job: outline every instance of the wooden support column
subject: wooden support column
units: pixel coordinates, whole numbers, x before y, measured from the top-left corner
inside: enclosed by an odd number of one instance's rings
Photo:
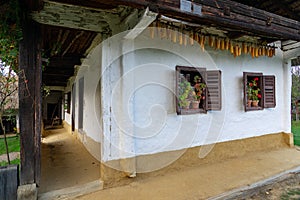
[[[20,127],[21,149],[21,185],[32,184],[36,183],[38,186],[40,179],[40,152],[41,130],[41,79],[42,75],[41,66],[40,41],[40,32],[39,25],[25,16],[22,22],[23,38],[20,44],[20,58],[19,62],[21,73],[19,81],[19,105]]]

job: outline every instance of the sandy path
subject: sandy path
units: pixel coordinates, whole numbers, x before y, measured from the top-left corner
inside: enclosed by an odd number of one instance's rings
[[[83,184],[94,181],[100,179],[100,164],[95,158],[91,156],[81,143],[78,141],[64,129],[56,129],[52,130],[47,130],[45,136],[42,140],[41,153],[41,182],[39,190],[39,194],[51,191]]]
[[[9,153],[9,156],[11,161],[16,159],[19,158],[20,158],[20,152],[13,152]],[[7,155],[6,154],[2,154],[1,156],[0,154],[0,162],[5,161],[7,161]]]
[[[75,199],[82,200],[98,199],[105,200],[141,200],[145,199],[166,200],[179,200],[206,199],[236,188],[247,185],[272,176],[289,169],[300,166],[300,151],[289,148],[279,149],[268,152],[256,152],[250,153],[243,157],[236,158],[212,164],[208,164],[197,167],[189,168],[185,170],[167,174],[159,177],[153,177],[146,179],[137,181],[128,185],[120,187],[108,189],[79,197]]]

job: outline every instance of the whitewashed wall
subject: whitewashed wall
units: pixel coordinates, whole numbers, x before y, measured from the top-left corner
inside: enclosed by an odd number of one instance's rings
[[[203,53],[198,45],[190,46],[185,46],[159,39],[149,39],[147,35],[141,35],[134,41],[128,41],[122,40],[123,36],[117,37],[98,46],[88,57],[84,62],[75,80],[78,81],[83,75],[85,79],[84,110],[84,131],[94,140],[102,143],[102,157],[104,161],[111,160],[139,155],[143,155],[192,147],[201,145],[246,138],[281,132],[290,132],[290,89],[291,85],[289,63],[284,63],[282,59],[282,52],[278,49],[274,58],[262,57],[254,59],[249,55],[245,55],[235,58],[227,51],[217,51],[209,49]],[[218,69],[222,71],[222,111],[210,111],[206,114],[185,115],[181,116],[176,114],[175,105],[175,65],[204,67],[208,70],[214,70]],[[276,108],[245,112],[243,104],[243,85],[242,80],[243,72],[261,72],[265,75],[276,75]]]

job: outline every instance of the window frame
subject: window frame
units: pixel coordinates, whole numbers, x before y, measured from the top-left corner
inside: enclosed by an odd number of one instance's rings
[[[262,110],[266,108],[275,108],[276,106],[276,85],[275,76],[273,75],[263,75],[263,73],[259,72],[243,72],[243,76],[244,96],[244,104],[245,112],[252,111]],[[247,90],[247,86],[249,78],[253,78],[258,76],[259,80],[259,86],[261,97],[259,104],[260,105],[256,107],[250,106],[248,106],[247,101],[248,101]],[[267,96],[268,96],[268,100],[267,101]]]
[[[70,114],[70,109],[71,111],[70,107],[71,109],[71,92],[67,92],[66,94],[65,92],[65,109],[66,107],[65,112],[69,114]]]
[[[222,108],[222,102],[221,81],[221,71],[219,70],[207,71],[206,68],[195,67],[183,66],[176,66],[176,111],[178,115],[185,115],[207,113],[207,111],[214,110],[221,110]],[[193,75],[189,78],[192,79],[187,81],[191,83],[191,85],[194,85],[192,81],[195,76],[199,74],[202,79],[202,82],[206,84],[206,87],[204,91],[205,98],[200,104],[199,108],[197,109],[190,108],[188,109],[181,108],[179,105],[179,85],[181,78],[180,76],[184,73],[188,74],[189,73]],[[211,76],[218,79],[216,80],[208,80],[208,75],[213,75]],[[216,97],[217,99],[217,104],[215,104],[215,102],[210,101],[211,99],[207,97],[212,97],[216,102]],[[211,94],[209,91],[209,87],[212,86]]]

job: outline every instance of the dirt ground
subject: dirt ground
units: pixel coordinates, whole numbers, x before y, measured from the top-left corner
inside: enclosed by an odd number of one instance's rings
[[[12,152],[10,153],[9,154],[10,160],[14,160],[15,159],[20,158],[20,152]],[[0,155],[0,162],[3,161],[7,161],[7,154],[4,154]]]
[[[139,178],[139,173],[132,183],[124,186],[110,188],[87,194],[82,196],[69,198],[69,199],[86,200],[135,200],[133,199],[144,200],[152,199],[159,200],[194,200],[208,199],[238,188],[248,186],[259,181],[269,178],[289,170],[297,168],[300,174],[300,151],[295,148],[282,148],[269,151],[260,151],[249,153],[245,156],[232,158],[215,163],[205,164],[195,167],[188,167],[184,169],[171,171],[161,176],[156,176],[145,178]],[[79,141],[62,129],[48,131],[43,139],[42,146],[42,172],[39,194],[59,189],[75,186],[79,186],[86,183],[100,179],[100,167],[99,162],[88,153]],[[264,188],[240,199],[268,199],[273,200],[281,199],[281,195],[289,195],[286,199],[299,198],[297,191],[292,190],[300,188],[299,182],[300,176],[289,181],[279,182],[268,187]]]
[[[293,148],[285,148],[266,152],[257,152],[249,153],[247,156],[231,159],[217,163],[188,168],[185,170],[169,173],[163,176],[153,177],[136,181],[128,185],[119,187],[106,189],[76,198],[78,200],[85,200],[94,199],[109,200],[148,199],[177,200],[208,199],[237,188],[248,186],[256,182],[263,180],[290,169],[300,166],[300,152]],[[273,190],[269,188],[261,193],[251,196],[240,199],[280,199],[281,193],[288,189],[288,183],[280,183],[283,185],[272,185]],[[294,186],[298,188],[299,184]]]
[[[100,179],[100,164],[95,158],[91,156],[81,143],[77,140],[64,129],[55,129],[51,130],[47,130],[43,136],[42,140],[41,151],[41,181],[39,190],[39,194],[51,191],[75,186],[91,182]]]
[[[300,198],[300,186],[299,177],[295,178],[292,178],[288,180],[282,182],[278,182],[273,184],[270,186],[260,190],[255,194],[246,198],[246,199],[253,200],[299,200]]]

